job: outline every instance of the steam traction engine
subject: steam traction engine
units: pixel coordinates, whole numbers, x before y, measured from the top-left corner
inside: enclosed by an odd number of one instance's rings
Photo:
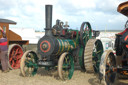
[[[35,52],[30,50],[24,53],[23,57],[22,57],[20,66],[22,75],[25,76],[31,76],[36,74],[38,67],[45,67],[45,69],[49,69],[56,68],[58,69],[58,74],[61,79],[71,79],[74,71],[74,62],[79,61],[79,63],[82,69],[85,71],[85,68],[87,72],[98,72],[99,70],[99,65],[101,56],[103,52],[103,48],[102,44],[100,40],[92,39],[92,31],[91,26],[89,22],[83,22],[81,26],[80,31],[76,30],[73,30],[68,28],[69,26],[67,22],[66,22],[65,26],[64,23],[59,20],[56,20],[56,24],[52,27],[52,5],[46,5],[45,9],[46,13],[46,21],[45,36],[41,38],[38,42],[37,49],[38,47],[38,52],[41,56],[41,59],[38,58]],[[94,35],[97,35],[98,32],[94,31]]]
[[[106,50],[103,54],[101,59],[100,68],[100,80],[102,80],[102,82],[106,85],[110,85],[114,84],[117,78],[128,78],[128,20],[125,25],[125,30],[123,32],[116,34],[115,47],[116,54],[113,53],[113,50]],[[121,3],[118,7],[118,12],[122,13],[123,15],[128,16],[128,0],[127,2]]]

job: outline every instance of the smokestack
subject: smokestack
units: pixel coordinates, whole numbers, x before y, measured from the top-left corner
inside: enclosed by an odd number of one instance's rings
[[[45,18],[46,22],[45,35],[52,36],[52,5],[45,5]]]

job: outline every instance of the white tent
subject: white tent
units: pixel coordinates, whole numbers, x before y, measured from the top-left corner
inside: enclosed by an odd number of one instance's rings
[[[29,28],[11,28],[9,29],[21,36],[23,40],[29,40],[29,44],[37,44],[39,39],[44,36],[45,33],[43,32],[35,32],[35,30],[33,29],[29,29],[31,28],[27,29]]]

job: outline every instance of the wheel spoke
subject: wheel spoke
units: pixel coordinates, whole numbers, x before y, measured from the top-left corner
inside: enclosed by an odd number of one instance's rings
[[[98,69],[96,65],[95,63],[94,65],[95,69],[99,70]]]
[[[29,63],[29,60],[26,59],[25,62]]]
[[[107,73],[105,74],[107,74],[111,71],[109,70],[105,72]]]
[[[86,33],[89,37],[89,31],[86,31]]]
[[[17,52],[18,55],[23,54],[21,52]]]
[[[16,65],[19,66],[20,63],[20,59],[17,59],[16,61]]]
[[[15,56],[16,56],[19,50],[19,49],[18,47],[15,51]]]
[[[70,71],[66,70],[66,78],[68,78],[69,72]]]
[[[86,26],[83,30],[87,31],[87,24]]]
[[[100,50],[95,53],[97,54],[101,53],[101,50]]]
[[[27,66],[26,72],[25,70],[26,76],[27,76],[31,77],[32,75],[33,69],[32,68]]]
[[[107,79],[107,82],[110,82],[110,75],[106,75]]]
[[[25,75],[28,76],[29,76],[29,67],[27,67],[27,69],[25,71]]]
[[[30,59],[33,63],[34,58],[35,57],[31,54],[29,55],[30,57]]]
[[[13,58],[11,57],[9,57],[9,62],[12,61]]]
[[[98,43],[95,45],[94,46],[93,52],[96,51],[97,51],[97,49]]]
[[[29,72],[28,70],[29,73],[30,78],[32,75],[31,67],[29,67]]]
[[[85,36],[87,35],[83,36],[83,40],[87,37]]]
[[[108,66],[111,66],[110,63],[107,63]]]
[[[21,57],[20,55],[16,57],[17,60],[21,59],[22,55]]]
[[[29,71],[29,67],[26,68],[28,69],[24,72],[28,73]]]
[[[15,63],[13,59],[12,62],[11,66],[14,67]]]
[[[13,48],[12,50],[11,57],[15,58],[14,57],[15,52]]]

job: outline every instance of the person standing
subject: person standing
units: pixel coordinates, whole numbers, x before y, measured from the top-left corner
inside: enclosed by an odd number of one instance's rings
[[[8,51],[7,40],[6,35],[1,26],[0,25],[0,30],[2,34],[2,38],[0,40],[0,59],[2,67],[2,70],[4,73],[9,72],[8,59],[8,54],[7,56]]]

